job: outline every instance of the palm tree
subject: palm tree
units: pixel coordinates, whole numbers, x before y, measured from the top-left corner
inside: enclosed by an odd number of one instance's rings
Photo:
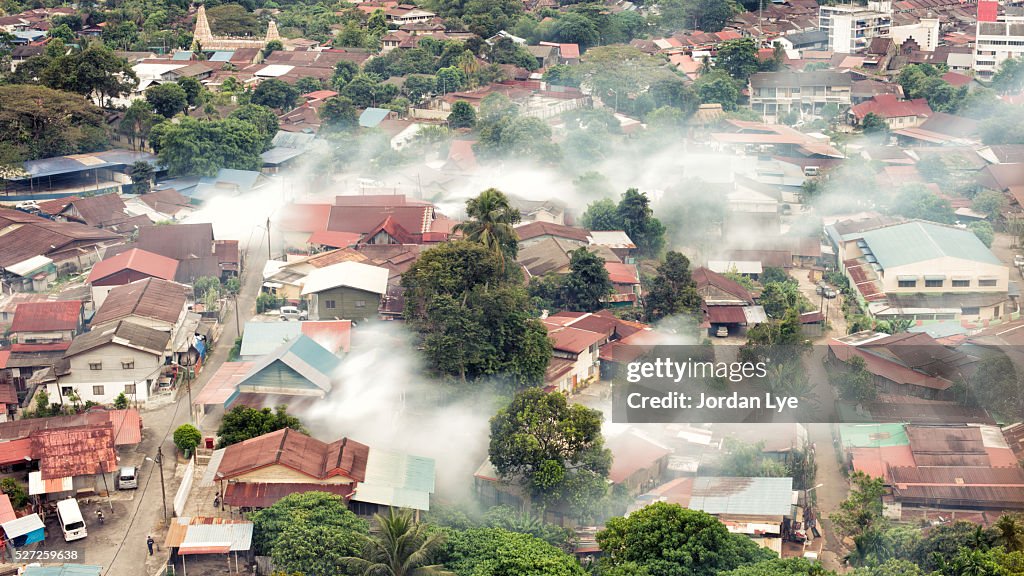
[[[397,511],[392,507],[386,516],[377,513],[374,517],[381,532],[375,536],[363,536],[364,542],[362,556],[342,558],[342,562],[349,568],[354,569],[363,576],[447,576],[453,574],[447,571],[440,565],[427,565],[433,555],[443,543],[443,535],[436,533],[430,534],[428,525],[416,523],[410,511]]]
[[[1009,552],[1014,552],[1024,550],[1024,522],[1022,522],[1022,517],[1007,514],[1000,517],[995,526],[997,534],[995,541]]]
[[[466,209],[468,220],[457,225],[454,229],[463,233],[468,240],[482,244],[499,257],[504,270],[506,260],[515,260],[518,250],[517,239],[513,226],[519,222],[521,217],[519,211],[511,206],[508,197],[502,192],[494,188],[489,188],[476,197],[466,201]]]

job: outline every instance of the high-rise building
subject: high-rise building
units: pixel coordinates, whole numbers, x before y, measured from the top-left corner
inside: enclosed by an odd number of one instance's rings
[[[990,0],[981,0],[978,4],[978,17],[974,55],[974,69],[976,77],[982,80],[990,80],[1003,62],[1008,59],[1024,57],[1024,12],[1012,12],[1008,8],[1006,14],[997,15],[998,2]]]
[[[866,48],[872,38],[889,34],[892,21],[892,4],[888,1],[871,1],[865,6],[849,4],[823,5],[819,7],[819,29],[827,32],[829,39],[829,50],[840,53],[854,53]]]

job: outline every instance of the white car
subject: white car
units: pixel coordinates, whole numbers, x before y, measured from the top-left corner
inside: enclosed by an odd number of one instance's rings
[[[39,203],[33,200],[29,200],[20,202],[15,205],[16,209],[20,210],[27,211],[39,210]]]
[[[729,333],[727,326],[719,326],[715,332],[715,336],[721,338],[728,337]]]
[[[279,316],[281,321],[298,320],[308,320],[308,313],[294,306],[284,306],[279,311]]]

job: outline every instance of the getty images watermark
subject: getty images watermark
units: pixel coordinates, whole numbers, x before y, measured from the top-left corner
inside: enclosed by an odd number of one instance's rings
[[[903,401],[896,403],[879,400],[858,402],[844,399],[843,389],[851,365],[828,346],[781,346],[753,348],[723,345],[684,346],[623,347],[616,350],[615,360],[602,363],[602,377],[612,384],[612,421],[620,423],[754,423],[790,422],[814,423],[910,421],[944,423],[983,422],[987,416],[970,401],[931,403],[896,389],[891,392],[905,396]],[[943,350],[917,346],[909,351],[920,357],[929,357]]]

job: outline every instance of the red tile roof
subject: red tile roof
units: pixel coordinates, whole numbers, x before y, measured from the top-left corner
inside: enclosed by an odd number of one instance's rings
[[[0,350],[0,369],[5,369],[11,353],[11,350]]]
[[[39,210],[44,213],[52,215],[60,214],[68,205],[81,197],[76,196],[67,196],[65,197],[59,198],[42,202],[39,203]]]
[[[74,330],[79,326],[82,310],[82,302],[77,300],[68,301],[51,301],[22,303],[17,306],[10,330],[12,333],[23,332],[40,332]]]
[[[115,256],[103,260],[95,264],[86,282],[92,283],[124,270],[130,270],[165,280],[173,280],[178,266],[178,261],[171,258],[136,248],[132,248]]]
[[[884,119],[915,116],[927,117],[931,115],[932,111],[926,100],[922,98],[900,101],[895,94],[880,94],[851,108],[851,112],[861,121],[867,114],[872,113]]]
[[[258,469],[273,465],[281,465],[318,480],[323,480],[337,476],[343,476],[358,482],[364,481],[369,447],[347,438],[328,444],[290,429],[283,429],[227,447],[217,471],[226,478],[236,477]]]
[[[318,90],[301,95],[302,97],[308,100],[323,100],[338,95],[338,92],[333,91],[329,90]]]

